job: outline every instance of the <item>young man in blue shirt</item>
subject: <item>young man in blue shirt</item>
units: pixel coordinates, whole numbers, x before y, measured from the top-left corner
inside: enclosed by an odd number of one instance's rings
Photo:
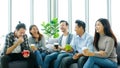
[[[80,20],[76,20],[75,23],[75,27],[76,35],[74,35],[72,41],[70,45],[71,45],[75,54],[71,56],[65,57],[63,58],[61,64],[60,63],[60,68],[69,68],[72,63],[78,63],[78,67],[81,68],[82,68],[84,64],[88,58],[89,57],[85,57],[82,53],[82,49],[83,47],[87,47],[88,49],[92,51],[93,49],[93,37],[87,33],[85,32],[85,28],[86,26],[84,22]]]

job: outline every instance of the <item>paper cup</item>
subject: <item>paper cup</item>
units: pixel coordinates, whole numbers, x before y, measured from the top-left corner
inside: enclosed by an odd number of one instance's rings
[[[30,46],[31,48],[35,48],[35,44],[31,44]]]

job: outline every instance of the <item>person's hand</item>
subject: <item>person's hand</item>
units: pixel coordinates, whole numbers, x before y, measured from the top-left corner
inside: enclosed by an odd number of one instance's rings
[[[31,46],[31,48],[34,52],[35,51],[38,49],[34,46]]]
[[[24,58],[28,58],[30,55],[30,51],[28,50],[23,50],[22,54]]]
[[[28,58],[29,57],[29,53],[28,55],[23,55],[24,58]]]
[[[83,51],[83,55],[86,56],[94,56],[94,53],[89,51],[88,49],[84,49]]]
[[[53,46],[52,48],[54,51],[58,51],[59,49],[60,48],[55,49],[57,48]]]
[[[73,52],[73,49],[69,50],[63,49],[67,52]]]
[[[89,56],[89,52],[90,53],[88,49],[84,49],[83,51],[82,49],[83,55],[88,56]]]
[[[64,50],[64,47],[60,46],[57,47],[61,50]]]
[[[19,37],[17,42],[20,44],[23,42],[24,42],[24,38],[23,37]]]
[[[79,55],[81,54],[77,53],[73,56],[73,60],[74,58],[75,60],[79,58],[81,56]]]
[[[98,54],[102,56],[104,56],[106,54],[105,51],[99,51]]]

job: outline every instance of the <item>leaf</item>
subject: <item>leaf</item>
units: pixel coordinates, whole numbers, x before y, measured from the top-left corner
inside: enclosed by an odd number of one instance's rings
[[[53,18],[50,22],[46,23],[47,22],[44,22],[41,24],[43,28],[44,33],[49,37],[49,36],[53,36],[55,38],[59,37],[59,27],[58,18]]]

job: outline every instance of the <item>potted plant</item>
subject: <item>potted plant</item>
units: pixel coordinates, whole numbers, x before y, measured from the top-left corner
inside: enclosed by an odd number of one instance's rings
[[[58,18],[53,18],[51,21],[46,23],[47,22],[43,22],[41,25],[43,28],[44,35],[45,33],[48,38],[49,38],[53,37],[51,38],[58,38],[59,36],[59,27]]]

